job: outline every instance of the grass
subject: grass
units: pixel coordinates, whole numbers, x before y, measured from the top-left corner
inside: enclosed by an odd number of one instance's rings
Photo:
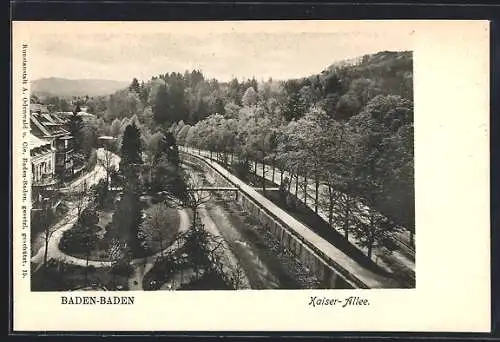
[[[319,282],[311,271],[305,268],[301,261],[296,258],[291,252],[284,248],[272,233],[266,228],[244,211],[238,203],[229,201],[222,203],[228,214],[228,216],[233,225],[241,228],[241,232],[247,240],[251,241],[259,252],[259,256],[273,271],[279,277],[280,283],[280,289],[294,289],[319,288]]]
[[[110,237],[105,231],[105,228],[112,220],[113,211],[109,210],[98,211],[99,223],[93,228],[94,232],[98,237],[98,242],[96,248],[92,250],[88,260],[92,261],[113,261],[108,253],[109,249]],[[170,208],[166,208],[165,240],[163,243],[163,248],[166,248],[170,243],[177,231],[180,223],[180,218],[176,209]],[[139,251],[137,257],[146,257],[158,253],[161,249],[160,241],[154,240],[143,250]],[[63,244],[59,244],[64,253],[82,259],[86,259],[86,255],[84,253],[80,253],[67,249],[62,248]],[[65,245],[72,246],[71,241]]]
[[[164,258],[157,261],[151,270],[146,275],[143,280],[143,288],[148,291],[159,290],[166,283],[171,280],[174,275],[183,269],[187,269],[191,266],[188,260],[187,263],[176,263],[170,258]],[[233,290],[219,275],[214,272],[199,272],[203,274],[186,284],[182,284],[178,290]]]
[[[188,266],[183,263],[176,263],[174,259],[175,255],[167,255],[162,258],[158,258],[151,270],[144,276],[143,281],[143,289],[148,291],[155,290],[159,290],[163,284],[165,284],[174,274],[183,268]]]
[[[171,208],[166,208],[165,213],[166,218],[165,223],[164,229],[164,233],[163,249],[167,248],[172,242],[174,237],[178,231],[180,222],[180,217],[177,209]],[[154,254],[161,251],[161,243],[157,240],[153,239],[148,246],[146,252],[150,254]]]
[[[219,275],[213,272],[208,272],[203,274],[200,278],[196,279],[190,283],[181,285],[178,290],[234,290],[229,286],[221,279]]]
[[[253,173],[254,169],[252,167],[251,169],[246,176],[246,180],[243,180],[242,177],[238,177],[249,185],[253,187],[258,187],[262,188],[262,177],[258,176]],[[266,178],[265,183],[266,188],[276,188],[277,186],[276,184],[267,179]],[[227,170],[233,174],[237,176],[237,172],[235,168],[230,165],[226,166]],[[261,171],[259,168],[257,172]]]
[[[106,236],[102,238],[98,238],[97,248],[92,250],[89,257],[89,261],[112,261],[108,254],[108,249],[109,245]],[[72,241],[73,236],[64,234],[59,244],[59,248],[65,253],[74,257],[86,260],[87,256],[82,252],[76,252],[65,246],[71,246],[75,244]],[[102,236],[102,227],[96,225],[91,228],[93,233],[98,236]]]
[[[312,210],[301,202],[297,201],[295,209],[288,207],[282,200],[279,194],[279,191],[266,191],[265,197],[270,200],[296,219],[308,227],[323,238],[328,241],[333,245],[341,250],[348,255],[354,260],[364,267],[374,272],[384,276],[392,276],[389,273],[376,264],[348,241],[342,235],[332,228],[319,216]]]
[[[110,268],[104,268],[84,267],[62,263],[51,260],[46,268],[42,267],[31,275],[31,291],[67,291],[78,290],[87,287],[104,289],[116,291],[117,290],[128,290],[128,277],[115,274]]]

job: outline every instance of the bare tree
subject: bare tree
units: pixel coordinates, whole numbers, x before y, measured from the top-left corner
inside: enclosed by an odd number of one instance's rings
[[[88,185],[87,179],[84,179],[81,185],[76,187],[76,189],[72,192],[71,197],[71,202],[73,202],[75,209],[76,207],[77,213],[77,217],[80,217],[81,214],[88,204],[88,203],[90,196],[89,192],[90,188]]]
[[[196,227],[199,216],[199,209],[212,198],[211,197],[210,193],[202,189],[203,187],[203,181],[195,173],[185,172],[182,177],[185,186],[183,194],[181,194],[180,198],[174,196],[170,194],[167,194],[166,202],[167,206],[171,206],[181,208],[189,208],[192,212],[192,227]]]
[[[115,155],[111,151],[104,149],[103,148],[103,153],[101,158],[98,158],[98,162],[104,169],[106,173],[106,182],[107,183],[109,188],[111,175],[114,171],[116,171],[115,159]]]
[[[143,237],[146,244],[151,245],[153,242],[158,241],[160,245],[160,254],[162,258],[164,253],[163,253],[167,243],[175,236],[175,229],[168,229],[169,221],[169,216],[167,213],[167,206],[163,203],[155,205],[146,211],[146,216],[144,221],[139,228],[139,234]]]
[[[242,267],[238,264],[230,278],[230,282],[232,287],[236,290],[240,289],[244,282],[245,277],[245,273]]]
[[[42,203],[42,208],[39,212],[38,218],[38,222],[41,226],[43,228],[42,237],[44,241],[44,255],[43,264],[45,268],[47,266],[48,258],[48,250],[49,242],[53,234],[56,230],[52,224],[54,219],[54,214],[49,201],[45,200]]]

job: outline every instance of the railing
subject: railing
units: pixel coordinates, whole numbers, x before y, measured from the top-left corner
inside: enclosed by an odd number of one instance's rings
[[[362,288],[369,288],[369,286],[350,272],[303,236],[293,229],[286,229],[287,232],[301,242],[328,265],[332,266],[339,274],[345,280],[349,283],[355,284],[355,287]],[[253,198],[250,194],[245,194],[248,201],[249,201],[258,208],[263,211],[272,219],[284,227],[288,227],[287,223],[261,203]],[[214,168],[203,159],[209,157],[199,156],[191,152],[181,150],[181,152],[185,153],[206,163],[211,167]],[[234,184],[230,179],[221,173],[218,173],[221,177],[231,184]],[[242,189],[238,187],[239,191],[243,191]]]
[[[40,179],[32,181],[32,186],[39,187],[49,186],[57,184],[57,179],[56,179],[51,175],[42,175],[42,177]]]
[[[398,228],[402,230],[402,232],[395,232],[393,236],[394,238],[394,242],[399,246],[402,251],[405,250],[410,259],[414,260],[415,249],[410,240],[410,232],[404,227],[398,225]],[[185,151],[189,151],[194,155],[199,155],[207,158],[211,160],[217,160],[217,158],[210,158],[211,151],[185,146],[181,146]],[[312,208],[312,204],[304,202],[304,198],[301,199],[298,191],[294,192],[293,191],[291,186],[289,192],[297,197],[297,199],[309,207],[311,207],[323,220],[327,221],[325,214],[321,214],[316,208]],[[307,197],[315,201],[315,196],[310,195],[310,191],[315,191],[310,188],[310,181],[308,179],[305,193]],[[259,162],[249,159],[248,161],[253,165],[251,169],[261,171],[262,164],[258,166]],[[357,203],[360,210],[364,211],[368,210],[368,207],[360,202]],[[276,173],[283,174],[288,173],[288,171],[273,167]],[[278,183],[266,177],[263,174],[259,175],[258,172],[254,174],[259,177],[263,177],[276,184]],[[295,189],[296,191],[299,187],[303,189],[303,184],[296,184]],[[364,220],[359,214],[356,218],[359,220]],[[213,155],[217,157],[217,152],[212,151]],[[295,184],[298,182],[291,179],[289,180]],[[319,208],[318,202],[313,205]],[[320,186],[325,186],[325,184],[320,183]],[[415,239],[415,234],[413,234],[413,239]],[[219,153],[225,154],[225,152],[221,152]],[[273,165],[267,165],[270,167]]]

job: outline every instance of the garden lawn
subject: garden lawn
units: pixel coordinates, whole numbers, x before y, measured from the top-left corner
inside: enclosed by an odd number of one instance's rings
[[[31,275],[31,291],[61,291],[80,290],[86,287],[104,289],[113,291],[116,290],[128,290],[128,277],[112,271],[112,269],[107,267],[104,268],[84,267],[68,264],[63,264],[52,260],[46,268],[42,267]]]

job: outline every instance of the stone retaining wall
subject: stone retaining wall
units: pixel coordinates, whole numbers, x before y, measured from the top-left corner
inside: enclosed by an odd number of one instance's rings
[[[348,279],[335,269],[335,265],[330,265],[313,250],[314,246],[309,246],[306,241],[302,241],[300,237],[295,235],[291,229],[287,227],[286,223],[274,216],[270,210],[265,208],[254,199],[201,159],[187,153],[181,152],[183,162],[187,164],[194,164],[203,168],[206,173],[207,179],[214,180],[217,186],[228,187],[237,187],[239,190],[236,196],[233,195],[232,200],[236,199],[244,210],[272,233],[280,243],[282,247],[287,249],[319,279],[321,288],[354,288],[363,287]]]

